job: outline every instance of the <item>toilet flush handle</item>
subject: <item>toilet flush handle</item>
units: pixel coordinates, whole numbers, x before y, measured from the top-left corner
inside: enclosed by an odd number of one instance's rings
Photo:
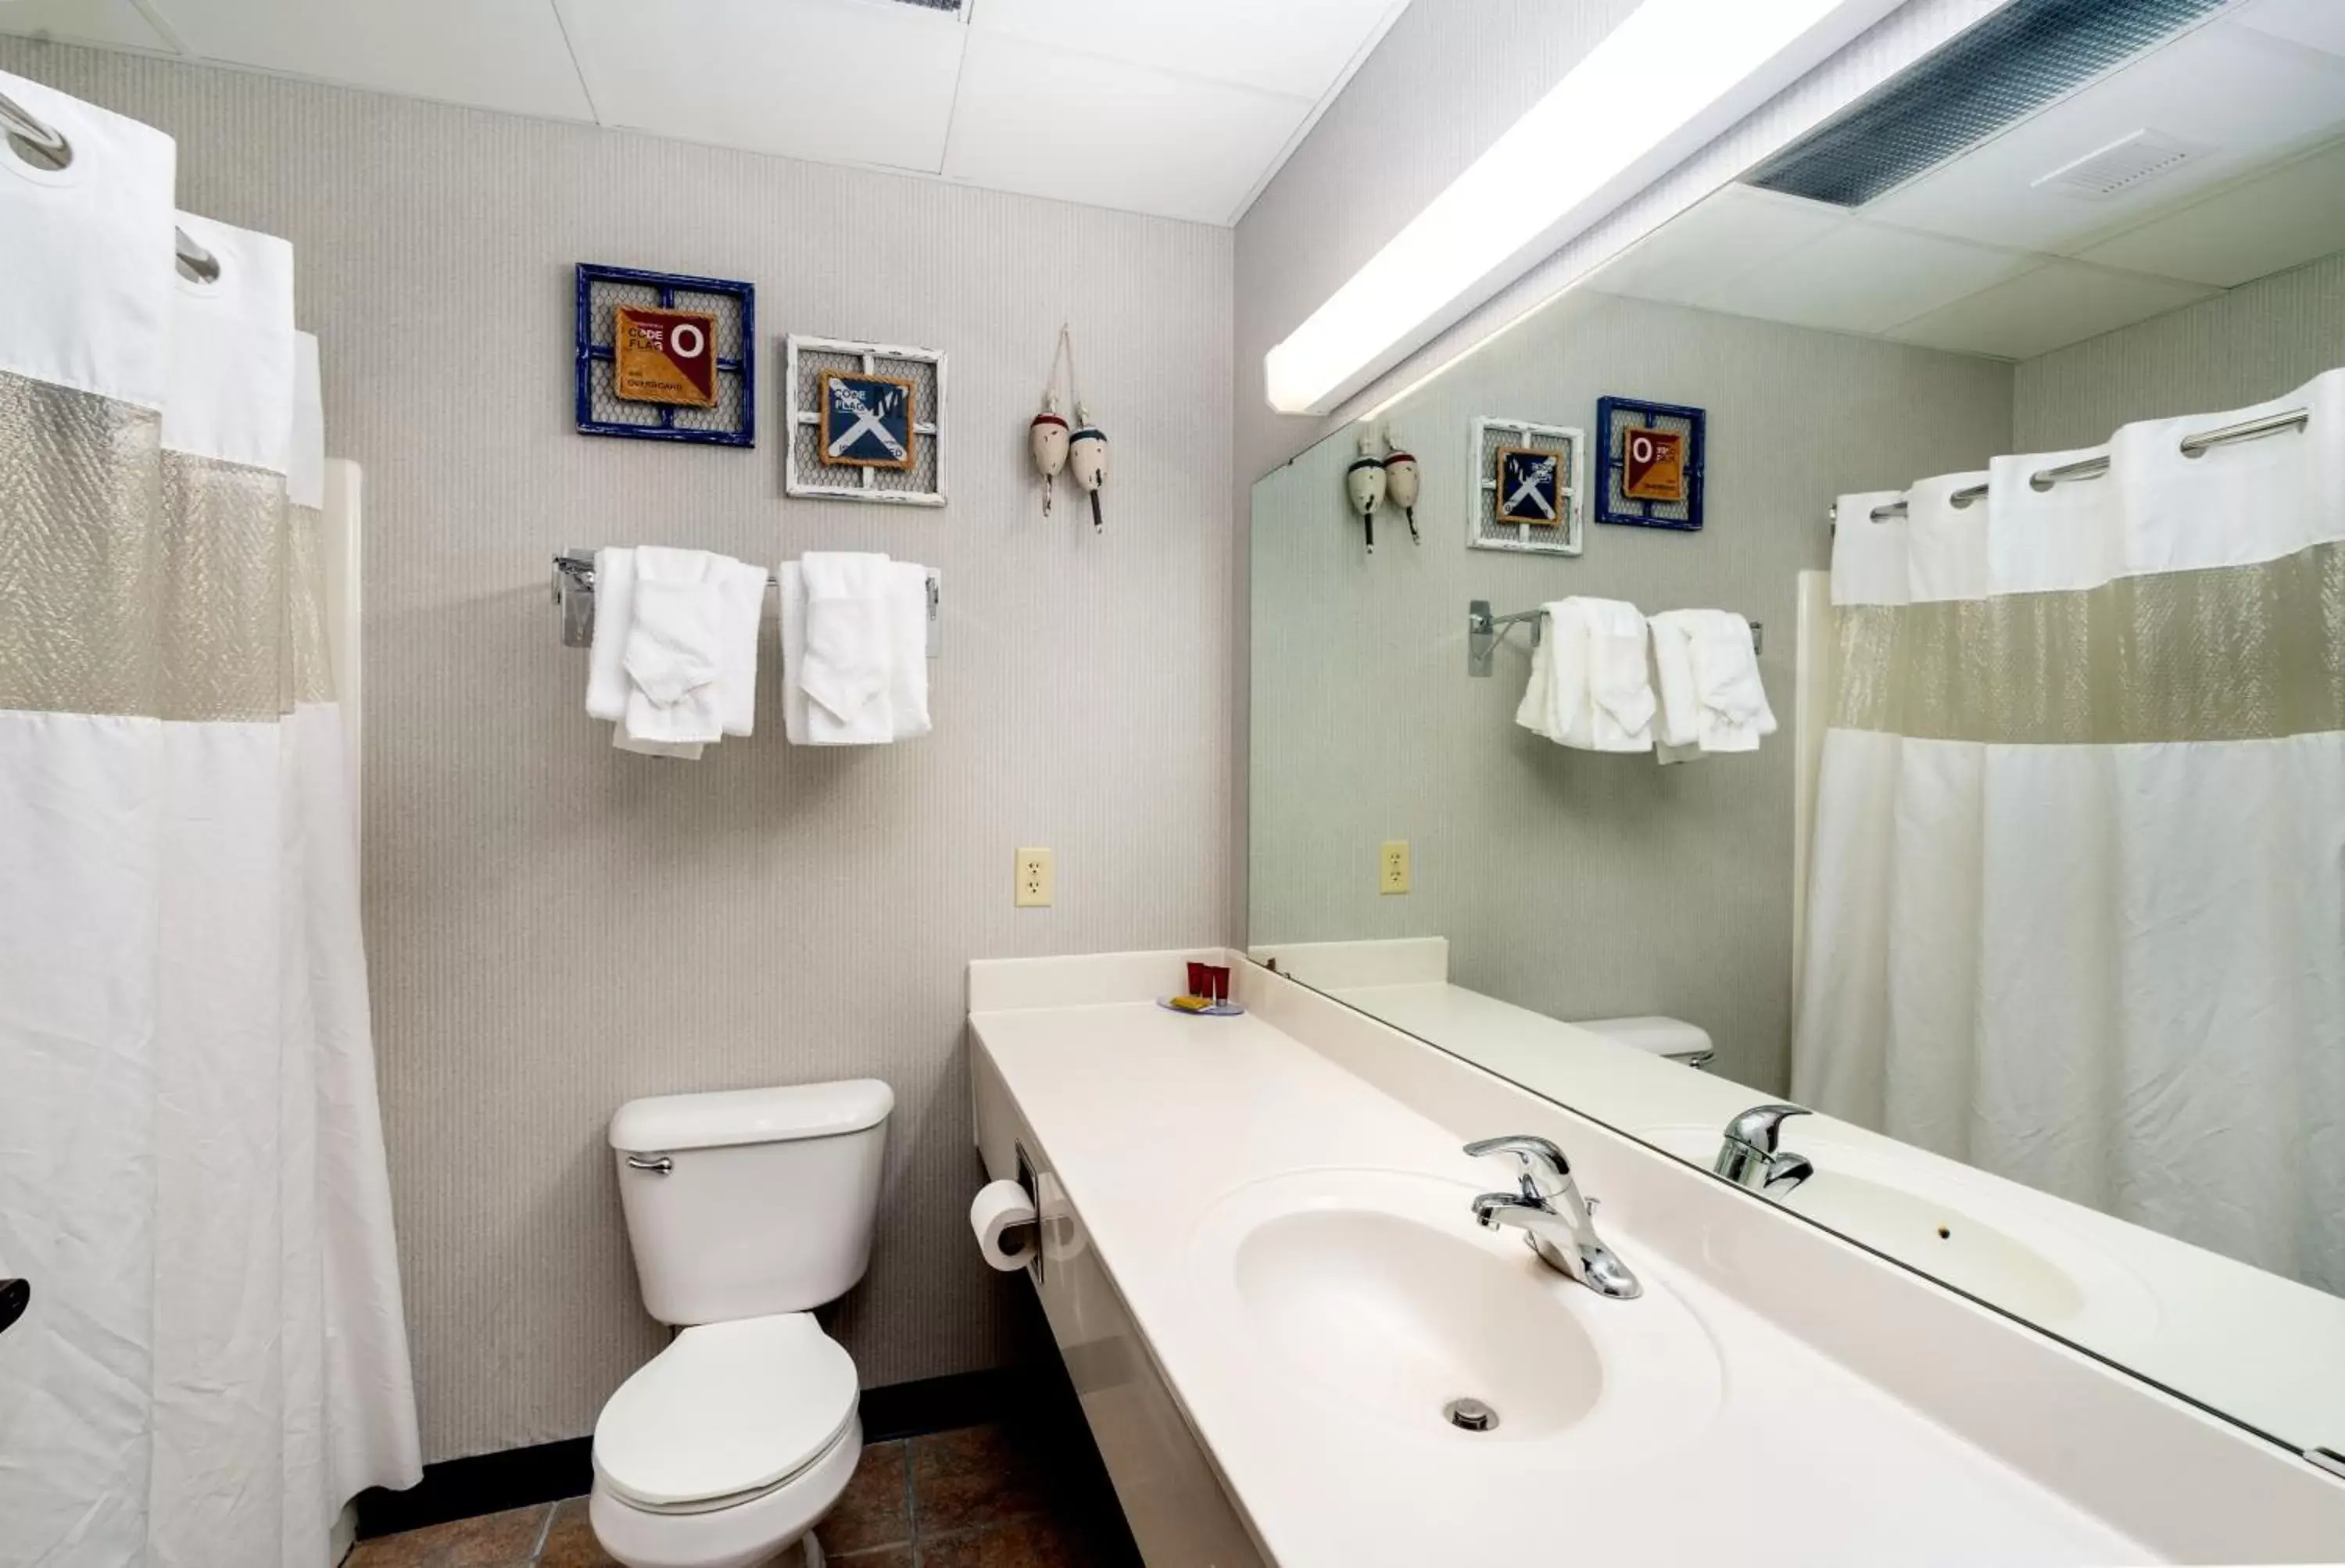
[[[626,1156],[625,1164],[632,1169],[652,1171],[665,1176],[673,1173],[674,1162],[670,1156],[664,1155],[649,1155],[630,1153]]]

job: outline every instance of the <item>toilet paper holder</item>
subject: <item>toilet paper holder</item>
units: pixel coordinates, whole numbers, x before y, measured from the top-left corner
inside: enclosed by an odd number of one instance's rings
[[[1021,1140],[1015,1146],[1016,1166],[1015,1182],[1025,1193],[1036,1214],[1035,1220],[1005,1227],[1001,1237],[1005,1244],[1024,1247],[1029,1252],[1028,1263],[1037,1282],[1041,1280],[1045,1267],[1045,1250],[1041,1244],[1042,1231],[1041,1188],[1033,1159]]]

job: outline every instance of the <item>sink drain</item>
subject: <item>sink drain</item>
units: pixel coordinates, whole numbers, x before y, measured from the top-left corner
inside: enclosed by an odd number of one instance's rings
[[[1448,1402],[1444,1408],[1443,1414],[1451,1424],[1464,1431],[1475,1432],[1489,1431],[1498,1424],[1498,1416],[1494,1409],[1481,1400],[1471,1398],[1460,1398]]]

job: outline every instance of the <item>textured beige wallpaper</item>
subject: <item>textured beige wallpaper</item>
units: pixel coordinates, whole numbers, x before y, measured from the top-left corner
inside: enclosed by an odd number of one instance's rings
[[[2127,422],[2233,408],[2273,398],[2345,361],[2345,252],[2340,252],[2159,317],[2022,362],[2016,367],[2014,449],[2020,452],[2063,450],[2099,443]]]
[[[611,1389],[662,1342],[635,1295],[603,1130],[614,1106],[641,1094],[878,1074],[898,1094],[874,1268],[838,1318],[867,1386],[992,1365],[1001,1348],[1001,1279],[979,1263],[963,1216],[975,1182],[961,1036],[961,966],[971,957],[1202,943],[1223,937],[1229,900],[1231,235],[1225,230],[151,60],[0,39],[0,66],[147,120],[178,137],[182,205],[296,243],[303,322],[322,339],[330,446],[366,467],[366,915],[394,1191],[429,1458],[584,1434]],[[810,548],[878,548],[943,568],[945,619],[933,738],[892,748],[809,751],[786,747],[769,666],[755,736],[689,766],[619,756],[582,710],[584,653],[562,648],[545,584],[551,550],[631,540],[700,545],[765,560]],[[571,264],[596,260],[745,279],[759,286],[761,444],[750,453],[586,438],[570,429]],[[780,334],[792,331],[934,346],[949,353],[949,508],[938,513],[783,500],[776,429]],[[1026,475],[1023,435],[1062,319],[1074,324],[1086,393],[1114,443],[1103,535],[1065,504],[1045,524]],[[1056,849],[1057,907],[1012,910],[1010,851],[1020,843]]]
[[[1397,439],[1421,458],[1420,546],[1387,511],[1371,558],[1344,506],[1342,471],[1355,451],[1350,431],[1333,435],[1255,485],[1253,532],[1250,942],[1444,935],[1457,983],[1566,1019],[1653,1013],[1690,1018],[1718,1041],[1718,1071],[1748,1084],[1784,1086],[1789,1040],[1792,830],[1793,575],[1829,564],[1828,509],[1835,494],[1981,463],[2010,441],[2012,370],[2007,364],[1589,292],[1569,295],[1400,405],[1390,417]],[[1569,752],[1513,725],[1528,666],[1525,633],[1514,632],[1488,679],[1467,676],[1466,606],[1480,596],[1506,614],[1575,592],[1629,599],[1647,611],[1713,605],[1765,623],[1762,676],[1782,730],[1756,755],[1661,769],[1652,758]],[[1706,528],[1691,535],[1589,523],[1581,558],[1467,550],[1464,517],[1469,420],[1478,412],[1589,429],[1606,392],[1707,409]],[[1379,896],[1374,858],[1384,839],[1412,841],[1414,891]]]

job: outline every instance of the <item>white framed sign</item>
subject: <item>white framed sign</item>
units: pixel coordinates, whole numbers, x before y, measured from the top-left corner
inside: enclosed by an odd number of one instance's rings
[[[945,354],[939,351],[789,334],[786,340],[786,493],[790,496],[937,507],[945,505],[940,439],[946,376]]]

